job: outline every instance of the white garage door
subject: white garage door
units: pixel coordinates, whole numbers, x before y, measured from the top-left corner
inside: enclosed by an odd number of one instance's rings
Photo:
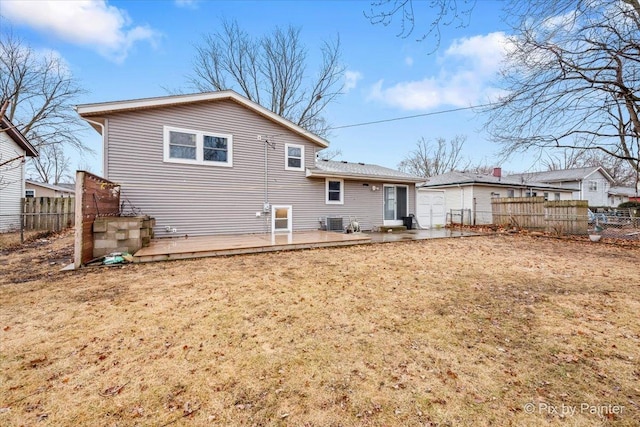
[[[444,226],[446,222],[445,203],[444,191],[437,191],[421,189],[417,189],[416,194],[417,199],[416,202],[416,214],[420,227],[425,228],[431,228],[439,226]]]

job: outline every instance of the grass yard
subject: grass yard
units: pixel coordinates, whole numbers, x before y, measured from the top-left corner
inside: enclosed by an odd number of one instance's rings
[[[71,258],[71,235],[34,243],[0,256],[0,424],[4,426],[153,426],[179,425],[404,426],[546,426],[640,425],[640,248],[522,236],[488,236],[262,254],[59,272],[62,260]]]

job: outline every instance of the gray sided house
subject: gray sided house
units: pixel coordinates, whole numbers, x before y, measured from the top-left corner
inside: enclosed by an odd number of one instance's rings
[[[509,179],[519,180],[523,183],[533,182],[544,183],[571,190],[573,193],[573,200],[587,200],[592,207],[605,206],[609,206],[609,191],[614,182],[613,178],[600,166],[590,167],[518,174],[508,176]]]
[[[232,91],[217,92],[81,105],[76,111],[103,136],[104,176],[121,185],[122,212],[146,214],[156,218],[155,236],[264,233],[312,230],[337,224],[339,217],[346,226],[350,219],[357,219],[363,230],[385,224],[401,224],[401,217],[414,212],[415,184],[418,178],[385,168],[349,163],[316,161],[316,152],[328,147],[328,142]]]
[[[501,176],[500,168],[496,168],[492,175],[479,174],[455,171],[428,178],[423,184],[419,184],[417,190],[417,218],[421,227],[428,228],[442,226],[448,222],[447,217],[456,216],[467,224],[489,224],[493,222],[491,202],[493,198],[510,197],[528,197],[543,196],[549,200],[572,200],[572,190],[547,184],[530,182],[525,184],[519,180]],[[459,216],[461,211],[465,211],[463,216]]]
[[[25,193],[25,163],[26,157],[33,157],[38,155],[37,151],[17,128],[11,123],[7,117],[1,116],[0,121],[0,232],[18,230],[20,226],[22,207],[21,201]]]

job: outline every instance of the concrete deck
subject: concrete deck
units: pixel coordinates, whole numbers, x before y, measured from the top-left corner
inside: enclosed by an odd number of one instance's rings
[[[201,236],[185,238],[168,238],[152,240],[150,245],[137,251],[134,256],[135,262],[146,262],[242,254],[339,246],[444,238],[470,236],[477,235],[477,233],[442,228],[427,230],[411,230],[389,233],[366,232],[350,234],[322,231],[308,231],[283,234],[258,234]]]

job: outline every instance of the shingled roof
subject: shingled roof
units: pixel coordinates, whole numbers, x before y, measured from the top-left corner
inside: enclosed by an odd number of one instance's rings
[[[520,180],[524,182],[545,182],[549,183],[554,182],[581,181],[597,171],[599,171],[613,183],[613,180],[607,172],[600,166],[594,166],[592,167],[588,167],[558,170],[539,172],[533,172],[509,175],[507,178]]]
[[[318,160],[313,168],[307,168],[307,177],[316,177],[356,178],[377,181],[402,182],[409,182],[414,183],[424,181],[424,178],[374,164],[357,163],[342,161]]]
[[[470,173],[472,172],[463,172],[454,171],[427,178],[424,184],[418,187],[430,187],[456,185],[485,184],[490,185],[523,188],[559,189],[559,187],[544,183],[538,182],[523,182],[519,179],[514,179],[510,177],[497,177],[493,175]]]

